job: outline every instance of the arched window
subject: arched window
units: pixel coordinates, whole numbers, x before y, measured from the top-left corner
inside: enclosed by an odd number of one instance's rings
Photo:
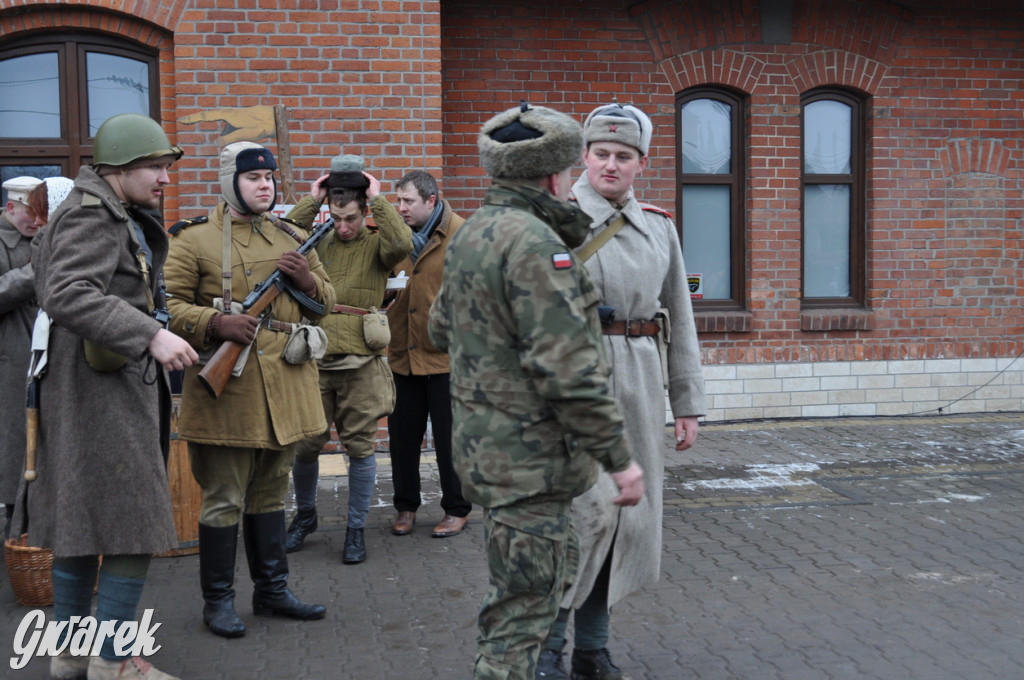
[[[131,42],[105,35],[84,33],[50,33],[8,43],[0,51],[0,181],[21,175],[44,177],[60,175],[75,177],[80,166],[92,162],[93,139],[100,124],[114,114],[128,112],[142,113],[158,119],[158,65],[156,52]]]
[[[860,98],[841,90],[821,89],[805,94],[802,99],[802,210],[803,220],[802,259],[802,307],[863,307],[866,297],[866,256],[864,139],[864,104]]]
[[[679,146],[678,153],[678,175],[677,210],[683,248],[695,310],[740,310],[744,308],[746,281],[745,263],[744,184],[744,108],[742,99],[729,91],[713,88],[695,88],[679,94],[676,101]]]

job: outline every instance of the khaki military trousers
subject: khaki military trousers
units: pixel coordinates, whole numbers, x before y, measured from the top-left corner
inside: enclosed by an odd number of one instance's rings
[[[383,356],[374,356],[363,365],[353,369],[321,369],[319,375],[319,387],[328,428],[322,433],[298,442],[292,447],[297,458],[304,460],[316,460],[323,447],[330,439],[330,423],[334,424],[339,440],[350,458],[364,458],[374,455],[379,420],[392,412],[395,405],[396,393],[392,373]]]
[[[570,520],[570,501],[560,502],[528,503],[499,508],[486,509],[484,519],[486,553],[489,570],[489,582],[478,619],[479,632],[474,680],[534,680],[537,658],[557,614],[563,594],[576,573],[579,555],[578,542]]]
[[[228,447],[188,442],[188,449],[193,476],[203,491],[199,523],[216,528],[237,525],[243,512],[247,514],[260,514],[284,510],[284,500],[288,487],[288,477],[294,461],[294,454],[290,447],[282,450]]]

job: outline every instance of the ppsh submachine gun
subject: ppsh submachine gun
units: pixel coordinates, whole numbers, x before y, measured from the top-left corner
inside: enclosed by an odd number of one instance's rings
[[[281,292],[287,290],[300,305],[320,316],[325,312],[323,305],[296,288],[290,278],[279,269],[275,271],[256,287],[242,302],[243,313],[263,321],[269,316],[271,304]],[[225,340],[198,374],[198,379],[212,397],[217,398],[223,391],[231,375],[239,356],[247,346],[230,340]],[[314,228],[312,234],[295,250],[305,256],[319,244],[333,229],[333,222],[328,220]]]

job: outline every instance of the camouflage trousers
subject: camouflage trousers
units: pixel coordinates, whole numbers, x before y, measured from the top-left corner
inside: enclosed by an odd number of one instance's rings
[[[570,520],[570,501],[523,504],[486,510],[484,521],[486,551],[490,577],[478,620],[479,631],[474,680],[534,680],[537,659],[543,643],[556,617],[563,593],[575,575],[579,556],[578,542]]]

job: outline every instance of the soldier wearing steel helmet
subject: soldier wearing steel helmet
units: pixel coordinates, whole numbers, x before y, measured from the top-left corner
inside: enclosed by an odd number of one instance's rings
[[[53,548],[54,620],[63,621],[90,616],[99,558],[103,554],[95,615],[101,626],[111,621],[116,629],[134,620],[152,555],[178,547],[165,466],[169,448],[170,389],[165,371],[183,369],[199,358],[187,342],[168,331],[154,313],[158,303],[160,274],[169,249],[164,226],[151,212],[159,209],[171,166],[182,154],[157,122],[141,114],[120,114],[105,121],[96,134],[93,166],[81,167],[71,192],[35,240],[33,258],[36,294],[42,309],[52,317],[47,374],[40,380],[38,478],[27,486],[30,545]],[[67,650],[51,660],[51,678],[166,680],[173,677],[135,656],[120,654],[109,637],[96,657],[74,656]]]
[[[582,129],[569,117],[552,109],[522,105],[488,120],[477,139],[483,165],[493,180],[482,206],[456,233],[446,251],[442,286],[430,312],[430,336],[436,347],[450,354],[454,460],[466,498],[482,506],[490,581],[480,613],[475,678],[479,680],[533,680],[540,647],[557,613],[562,592],[575,573],[576,541],[569,517],[571,501],[595,482],[599,465],[608,471],[620,491],[613,503],[632,506],[643,496],[643,477],[622,437],[622,421],[608,385],[609,369],[601,342],[596,289],[571,248],[581,243],[591,218],[567,201],[571,169],[583,151]]]

